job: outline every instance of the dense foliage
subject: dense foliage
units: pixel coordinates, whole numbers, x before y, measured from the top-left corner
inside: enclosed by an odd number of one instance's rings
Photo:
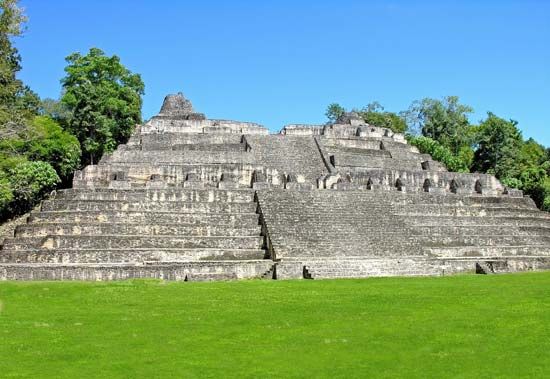
[[[51,99],[40,100],[17,76],[21,68],[21,58],[12,41],[23,33],[26,18],[16,0],[0,0],[0,221],[27,211],[60,183],[69,184],[73,172],[80,167],[82,161],[86,163],[100,157],[104,151],[110,151],[128,138],[134,125],[140,121],[141,96],[143,92],[143,84],[139,76],[128,71],[116,56],[106,57],[100,49],[92,49],[86,57],[76,53],[67,58],[69,65],[66,69],[67,74],[63,81],[64,93],[62,101]],[[85,153],[82,157],[81,142]]]
[[[430,154],[432,158],[444,164],[450,171],[459,172],[469,172],[469,167],[464,162],[464,161],[452,154],[450,150],[433,139],[429,137],[421,136],[415,136],[409,135],[407,138],[410,144],[417,147],[421,153]]]
[[[36,113],[39,102],[39,97],[20,81],[16,78],[16,74],[21,70],[21,58],[17,50],[12,44],[12,38],[21,35],[26,18],[17,4],[17,0],[0,0],[0,116],[0,136],[12,133],[25,118]]]
[[[336,103],[331,103],[327,108],[325,115],[328,119],[330,123],[331,122],[334,123],[339,117],[343,115],[346,111],[343,107]]]
[[[360,109],[353,109],[352,111],[357,113],[365,122],[376,126],[389,128],[395,132],[402,133],[406,131],[407,125],[404,119],[396,113],[384,111],[384,107],[379,103],[375,101]],[[327,108],[325,115],[332,124],[337,121],[339,117],[346,113],[346,109],[337,103],[332,103]]]
[[[388,128],[395,132],[399,133],[403,133],[407,130],[407,125],[404,119],[395,113],[384,111],[384,107],[377,102],[372,102],[365,107],[357,111],[359,115],[363,118],[363,120],[369,124],[378,126]]]
[[[94,163],[105,152],[111,152],[119,144],[127,141],[135,125],[141,121],[141,96],[144,92],[144,85],[139,75],[132,73],[120,63],[120,59],[116,56],[108,57],[100,49],[92,48],[87,55],[75,53],[66,58],[68,65],[65,69],[66,75],[62,80],[64,94],[61,101],[70,109],[70,117],[68,121],[68,130],[76,136],[81,144],[83,152],[83,163]]]

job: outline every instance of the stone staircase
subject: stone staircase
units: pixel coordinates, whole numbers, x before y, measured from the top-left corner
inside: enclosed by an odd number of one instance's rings
[[[442,275],[460,272],[476,272],[476,267],[493,267],[491,273],[550,268],[550,214],[537,210],[529,198],[440,195],[425,193],[404,193],[397,191],[316,191],[308,192],[288,191],[260,191],[258,196],[276,260],[303,267],[311,278],[338,278],[409,275]]]
[[[138,277],[172,277],[192,274],[187,280],[226,278],[259,277],[271,268],[271,261],[267,259],[253,192],[249,190],[190,189],[168,190],[118,190],[100,189],[92,191],[75,189],[60,191],[51,199],[43,202],[40,212],[32,213],[27,224],[17,227],[14,238],[6,239],[0,252],[0,270],[10,269],[4,275],[12,279],[33,278],[38,271],[43,279],[54,279],[78,277],[77,273],[86,270],[92,279]]]

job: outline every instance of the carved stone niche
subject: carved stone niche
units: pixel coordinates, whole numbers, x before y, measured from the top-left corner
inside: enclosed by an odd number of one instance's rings
[[[239,188],[239,176],[231,172],[226,172],[228,173],[223,173],[219,182],[218,183],[218,188],[223,189],[235,189]]]
[[[524,196],[522,190],[520,190],[513,188],[505,187],[503,193],[505,195],[512,197],[522,198]]]
[[[298,181],[299,177],[295,174],[291,173],[285,176],[284,188],[286,189],[299,190],[310,190],[314,188],[313,184],[309,183],[302,183]]]
[[[446,193],[445,189],[443,188],[437,187],[435,183],[432,179],[428,178],[424,180],[423,187],[424,192],[427,192],[433,194],[441,195],[445,195]]]
[[[484,196],[497,196],[497,192],[496,190],[483,185],[481,181],[482,180],[477,179],[474,185],[474,190],[476,194]]]
[[[463,183],[456,179],[452,179],[449,185],[449,191],[454,194],[461,195],[469,195],[471,194],[471,190],[466,187]]]
[[[149,179],[146,183],[146,188],[156,189],[161,188],[167,187],[167,183],[162,180],[162,176],[159,174],[152,174]]]
[[[200,175],[196,173],[188,173],[186,176],[186,180],[183,184],[184,189],[185,188],[194,189],[200,189],[204,188],[204,183],[201,179]]]
[[[268,182],[267,177],[264,172],[263,172],[259,170],[255,170],[252,174],[251,183],[252,181],[252,188],[255,189],[266,189],[271,187],[271,184]]]
[[[369,177],[366,185],[367,190],[383,190],[385,189],[383,185],[381,184],[379,179],[377,178],[373,178]]]
[[[399,177],[396,181],[395,186],[398,191],[404,192],[408,192],[408,188],[404,179],[400,178]]]
[[[120,189],[127,189],[131,188],[131,185],[129,180],[128,179],[128,173],[124,171],[116,171],[110,175],[109,188]]]

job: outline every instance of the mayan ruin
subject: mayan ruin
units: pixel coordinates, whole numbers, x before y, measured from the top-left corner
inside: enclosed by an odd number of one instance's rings
[[[27,224],[18,226],[13,237],[5,239],[0,255],[0,278],[4,280],[111,280],[134,278],[154,278],[189,281],[252,278],[279,279],[433,275],[444,275],[464,272],[495,273],[550,269],[550,215],[537,209],[532,200],[517,190],[506,188],[492,175],[454,173],[407,143],[403,135],[365,123],[351,111],[330,125],[287,125],[277,134],[270,134],[266,128],[254,123],[210,119],[198,112],[182,94],[166,96],[159,114],[137,128],[127,144],[75,174],[72,189],[57,190],[28,219]]]

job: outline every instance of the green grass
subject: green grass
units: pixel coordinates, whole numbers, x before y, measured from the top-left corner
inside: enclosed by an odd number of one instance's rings
[[[285,377],[342,377],[491,378],[550,377],[550,272],[494,276],[469,275],[439,278],[389,278],[358,280],[312,281],[252,281],[205,283],[182,283],[143,281],[97,283],[69,282],[0,282],[0,377],[7,378],[102,378]]]

